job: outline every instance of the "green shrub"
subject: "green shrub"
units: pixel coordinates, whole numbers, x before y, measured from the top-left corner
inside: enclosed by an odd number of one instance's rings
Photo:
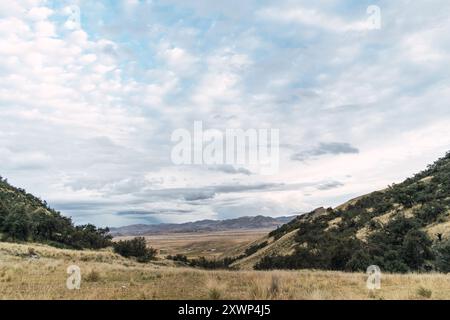
[[[100,281],[101,277],[99,273],[100,272],[94,271],[96,270],[91,270],[85,277],[84,279],[88,282],[96,282]]]
[[[427,289],[423,287],[419,287],[416,292],[417,292],[417,295],[421,297],[426,298],[428,299],[432,297],[432,290]]]
[[[437,244],[435,247],[436,257],[436,265],[437,269],[441,271],[446,273],[450,273],[450,241],[445,241],[445,242]]]
[[[30,234],[30,223],[28,215],[26,213],[25,208],[21,207],[7,214],[3,221],[2,230],[1,230],[4,234],[7,239],[25,241],[29,240]]]
[[[255,253],[261,249],[267,246],[268,245],[268,241],[265,241],[259,244],[256,244],[252,246],[251,246],[245,250],[245,255],[248,256],[249,256]]]
[[[415,210],[415,214],[416,214],[418,218],[422,220],[424,224],[435,222],[440,216],[446,212],[446,207],[441,204],[434,202],[429,203],[425,204],[418,209]]]
[[[212,288],[208,290],[208,295],[209,299],[213,300],[217,300],[221,299],[222,295],[221,291],[217,288]]]
[[[113,243],[114,252],[115,252],[125,257],[134,257],[139,262],[147,262],[154,259],[156,256],[157,250],[147,247],[146,242],[144,237],[137,237],[130,240],[123,240]]]
[[[172,255],[168,255],[166,258],[170,260],[186,263],[186,264],[190,262],[189,261],[187,257],[187,256],[181,254],[177,254],[173,256]]]

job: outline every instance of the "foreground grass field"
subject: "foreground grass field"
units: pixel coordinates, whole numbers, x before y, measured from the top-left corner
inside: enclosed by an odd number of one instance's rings
[[[77,251],[57,249],[42,245],[0,243],[0,299],[7,299],[450,299],[450,276],[439,274],[427,274],[391,275],[383,274],[381,290],[371,293],[366,288],[367,275],[336,272],[304,271],[272,271],[268,272],[246,271],[206,271],[177,267],[167,261],[162,260],[149,264],[140,264],[123,258],[109,251]],[[82,283],[79,290],[68,290],[66,286],[67,274],[67,267],[74,264],[81,268]]]

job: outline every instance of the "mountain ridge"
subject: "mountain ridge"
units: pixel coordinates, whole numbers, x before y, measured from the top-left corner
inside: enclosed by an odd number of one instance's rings
[[[294,219],[298,215],[277,217],[271,217],[259,215],[257,216],[245,216],[231,219],[217,220],[207,219],[196,221],[177,224],[173,223],[147,224],[137,224],[120,227],[110,228],[110,234],[113,236],[138,236],[167,233],[180,233],[224,231],[248,229],[274,229]]]

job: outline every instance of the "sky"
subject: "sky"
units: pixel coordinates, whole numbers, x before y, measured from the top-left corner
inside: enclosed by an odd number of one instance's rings
[[[334,207],[354,197],[397,183],[421,170],[450,150],[450,2],[446,0],[414,1],[341,0],[291,1],[177,0],[71,1],[12,0],[0,2],[0,174],[10,182],[47,201],[50,206],[73,218],[75,224],[93,223],[99,226],[118,226],[140,223],[181,222],[205,219],[222,219],[256,215],[279,216],[307,212],[321,206]],[[201,121],[206,129],[218,130],[267,128],[279,130],[279,170],[269,176],[242,165],[176,165],[170,156],[174,146],[171,136],[176,129],[193,130],[194,121]],[[379,8],[379,15],[368,8]]]

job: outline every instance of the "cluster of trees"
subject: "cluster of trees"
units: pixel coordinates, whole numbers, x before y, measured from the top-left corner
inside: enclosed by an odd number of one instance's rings
[[[137,261],[144,263],[149,261],[155,259],[158,250],[151,248],[147,247],[145,237],[137,237],[130,240],[123,240],[113,243],[114,252],[115,252],[127,258],[132,257],[136,258]]]
[[[10,186],[7,181],[0,177],[0,239],[4,241],[31,241],[47,243],[55,246],[79,249],[87,248],[92,249],[97,249],[106,247],[111,245],[111,238],[108,228],[98,228],[89,224],[87,225],[75,226],[70,218],[62,216],[60,213],[48,207],[47,203],[29,194],[24,190]]]
[[[170,255],[166,256],[167,259],[183,263],[187,265],[189,264],[189,258],[188,260],[187,256],[181,254],[177,254],[175,255]]]
[[[226,257],[222,259],[208,259],[204,257],[194,258],[195,259],[190,259],[184,255],[178,254],[174,256],[170,255],[165,258],[175,261],[180,262],[187,266],[211,270],[216,269],[230,269],[231,264],[240,259],[244,258],[245,255],[234,257]]]
[[[232,263],[239,259],[241,257],[226,257],[222,259],[208,259],[204,257],[202,257],[195,259],[191,259],[189,262],[189,266],[194,267],[196,267],[206,269],[228,269]]]
[[[255,253],[261,249],[267,246],[268,245],[268,241],[264,241],[264,242],[257,244],[253,245],[249,247],[245,250],[245,256],[249,256]]]
[[[440,234],[429,236],[423,230],[429,224],[449,221],[450,195],[450,152],[444,158],[440,159],[426,170],[400,184],[390,186],[387,190],[373,193],[360,199],[340,210],[327,209],[327,214],[321,215],[300,217],[269,234],[276,239],[293,230],[298,229],[295,240],[298,244],[294,254],[287,256],[267,256],[255,265],[255,269],[288,269],[311,268],[332,270],[363,271],[370,265],[374,264],[386,271],[393,272],[424,271],[436,270],[446,272],[450,271],[450,240],[445,238]],[[389,221],[381,223],[376,217],[388,214]],[[363,242],[357,235],[362,230],[367,234]],[[330,222],[337,218],[339,222],[330,227]],[[410,213],[405,217],[405,211]]]

